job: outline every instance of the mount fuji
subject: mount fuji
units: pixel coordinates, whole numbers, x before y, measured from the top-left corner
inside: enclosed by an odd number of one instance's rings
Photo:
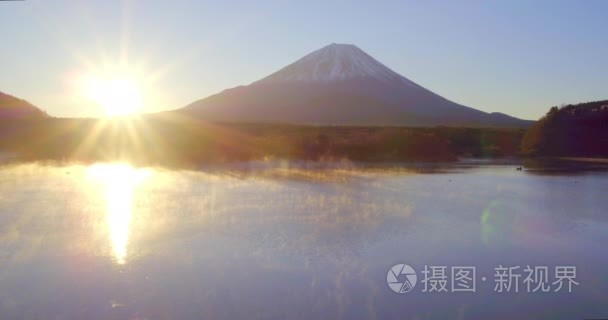
[[[487,113],[452,102],[428,90],[393,71],[354,45],[346,44],[331,44],[309,54],[278,71],[249,85],[236,87],[197,101],[179,110],[191,116],[210,121],[229,122],[310,124],[315,125],[384,125],[407,126],[434,126],[438,125],[457,126],[526,127],[532,122],[519,119],[500,113]]]

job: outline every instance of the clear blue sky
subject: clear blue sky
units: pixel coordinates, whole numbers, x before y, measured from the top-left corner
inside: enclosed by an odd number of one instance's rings
[[[147,111],[176,108],[227,88],[249,83],[263,77],[308,53],[332,42],[355,44],[400,74],[453,101],[486,111],[498,111],[525,118],[537,119],[553,105],[608,98],[608,1],[577,0],[429,1],[224,1],[180,0],[99,1],[27,0],[23,2],[0,2],[0,67],[0,90],[28,100],[56,116],[95,116],[98,111],[74,95],[74,79],[86,70],[98,69],[106,65],[120,68],[121,62],[145,80],[145,103]]]

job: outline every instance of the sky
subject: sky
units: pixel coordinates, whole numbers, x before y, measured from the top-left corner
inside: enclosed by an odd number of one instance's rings
[[[571,1],[554,0],[372,1],[307,1],[101,0],[97,1],[27,0],[23,1],[0,1],[0,90],[31,102],[51,115],[72,117],[99,116],[101,111],[83,93],[83,79],[101,75],[126,75],[135,81],[142,92],[144,111],[149,112],[178,108],[228,88],[251,83],[330,43],[348,43],[356,45],[396,72],[438,94],[458,103],[489,112],[501,112],[525,119],[537,119],[555,105],[608,99],[608,1],[599,0]]]

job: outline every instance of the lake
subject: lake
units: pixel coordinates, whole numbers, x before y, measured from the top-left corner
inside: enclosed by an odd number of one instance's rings
[[[531,164],[518,171],[517,164],[470,161],[446,165],[405,165],[361,166],[339,163],[328,165],[278,162],[245,164],[194,170],[131,167],[125,164],[8,164],[0,167],[0,311],[1,319],[457,319],[579,319],[608,317],[608,175],[600,163],[583,170],[564,170]],[[476,271],[467,284],[456,280],[456,270]],[[531,290],[526,287],[527,266],[535,276]],[[505,288],[503,268],[509,269],[510,289]],[[415,271],[413,284],[411,273],[399,272],[405,263]],[[414,287],[408,292],[399,292],[406,280]],[[394,292],[386,281],[399,283]]]

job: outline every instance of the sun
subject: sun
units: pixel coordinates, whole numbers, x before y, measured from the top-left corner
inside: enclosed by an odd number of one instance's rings
[[[128,116],[139,112],[142,107],[142,98],[139,86],[134,80],[127,77],[88,77],[85,81],[84,91],[87,98],[95,103],[102,108],[105,115],[110,117],[117,116]]]

